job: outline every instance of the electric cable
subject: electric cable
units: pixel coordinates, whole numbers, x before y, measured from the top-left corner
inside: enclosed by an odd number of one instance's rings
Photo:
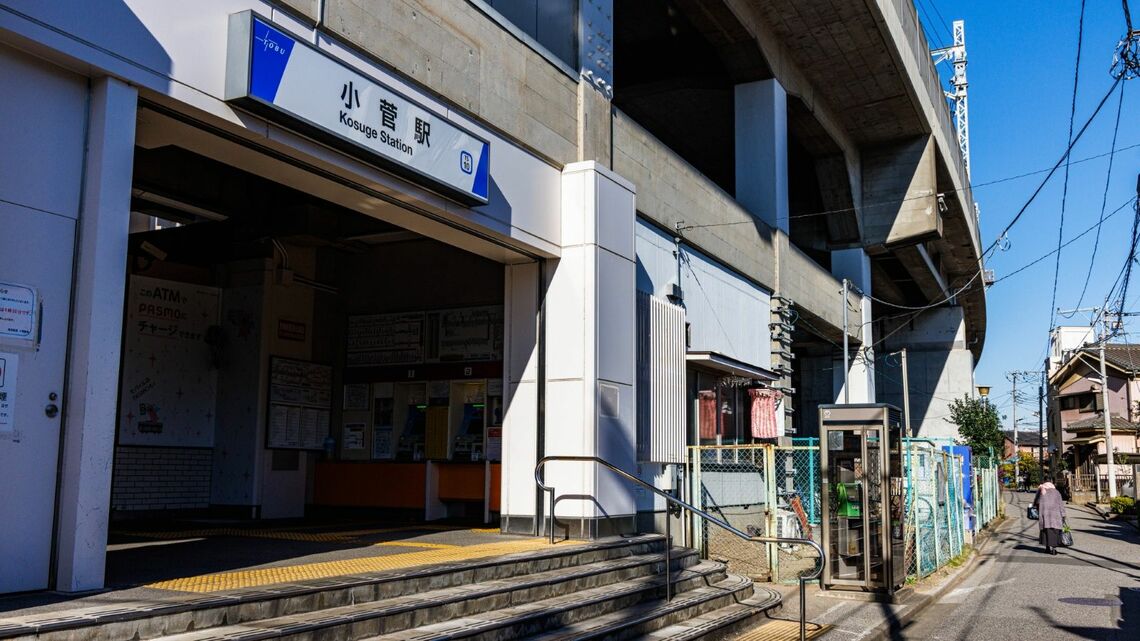
[[[1105,221],[1111,218],[1121,211],[1135,200],[1134,196],[1130,198],[1110,213],[1104,216],[1102,220],[1095,224],[1087,228],[1079,234],[1071,238],[1062,245],[1062,248],[1070,245],[1099,227]],[[1007,279],[1030,268],[1055,254],[1059,250],[1053,250],[995,280],[993,284],[994,285]]]
[[[1108,99],[1116,89],[1122,79],[1117,79],[1099,102],[1097,106],[1075,136],[1071,138],[1070,144],[1041,183],[1018,212],[997,237],[983,252],[983,258],[990,253],[1017,223],[1028,209],[1060,166],[1069,156],[1073,148],[1082,137],[1101,110]]]
[[[1120,297],[1120,306],[1122,309],[1126,300],[1132,269],[1136,259],[1137,244],[1140,239],[1139,231],[1140,233],[1140,197],[1134,207],[1135,211],[1131,235],[1131,240],[1130,249],[1125,262],[1124,274]]]
[[[939,9],[936,0],[928,0],[931,7],[938,18],[942,26],[947,33],[952,45],[954,41],[953,30],[949,25]]]
[[[1055,308],[1063,235],[1065,214],[1066,210],[1070,163],[1066,159],[1063,183],[1060,217],[1058,232],[1057,249],[1052,290],[1052,299],[1049,307],[1050,313],[1049,327],[1053,327],[1056,312]],[[1068,142],[1070,149],[1073,143],[1072,137],[1078,91],[1081,54],[1083,39],[1083,23],[1085,14],[1086,0],[1081,0],[1074,77],[1068,133]]]
[[[972,184],[968,187],[940,192],[942,195],[981,188],[1029,177],[1053,171],[1046,168],[1000,178],[985,182]],[[1081,164],[1109,156],[1114,156],[1133,149],[1140,148],[1140,143],[1134,143],[1119,148],[1111,152],[1106,152],[1071,161],[1071,165]],[[854,212],[858,210],[854,207],[833,209],[795,214],[788,216],[788,220],[822,216],[834,214]],[[929,194],[888,201],[881,201],[863,204],[863,211],[878,207],[895,206],[909,201],[930,198]],[[695,225],[688,225],[680,227],[680,231],[747,224],[754,225],[756,220],[751,220]]]
[[[1096,260],[1104,215],[1112,172],[1114,156],[1110,154],[1106,177],[1105,187],[1102,197],[1102,204],[1100,210],[1096,237],[1090,259],[1089,266],[1079,299],[1074,308],[1080,307],[1086,294]],[[1120,124],[1125,85],[1121,83],[1112,141],[1112,148],[1115,149],[1116,142]],[[1065,318],[1071,318],[1071,313]]]

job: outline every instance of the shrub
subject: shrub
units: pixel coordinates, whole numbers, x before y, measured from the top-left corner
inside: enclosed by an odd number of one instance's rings
[[[1129,510],[1135,506],[1135,501],[1132,497],[1124,496],[1118,496],[1110,499],[1110,508],[1113,513],[1121,514]]]

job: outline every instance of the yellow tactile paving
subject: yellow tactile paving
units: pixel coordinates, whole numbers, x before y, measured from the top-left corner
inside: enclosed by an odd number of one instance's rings
[[[527,539],[420,551],[398,554],[287,566],[194,576],[154,583],[146,586],[155,589],[202,593],[222,591],[284,583],[401,569],[434,564],[464,561],[546,548],[550,545],[545,539]]]
[[[799,622],[775,619],[770,621],[759,627],[736,637],[736,641],[799,641]],[[828,632],[834,626],[816,624],[808,622],[806,628],[806,639],[816,639]]]
[[[386,541],[373,544],[373,547],[407,547],[437,549],[446,549],[460,547],[460,546],[452,544],[433,543],[412,541],[397,540],[395,541]]]

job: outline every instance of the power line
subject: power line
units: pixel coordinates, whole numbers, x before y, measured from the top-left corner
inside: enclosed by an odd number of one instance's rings
[[[1070,245],[1100,226],[1105,221],[1117,214],[1130,204],[1135,198],[1130,198],[1114,210],[1103,217],[1101,221],[1087,228],[1079,234],[1071,238],[1061,246],[1062,248]],[[994,285],[1028,269],[1057,253],[1058,250],[1053,250],[999,278],[994,281]]]
[[[1066,160],[1065,166],[1059,225],[1058,232],[1057,249],[1050,307],[1050,315],[1049,327],[1053,326],[1055,318],[1055,308],[1063,235],[1064,222],[1067,200],[1070,163]],[[1083,39],[1083,23],[1085,12],[1086,0],[1082,0],[1081,2],[1073,86],[1068,133],[1068,143],[1071,148],[1073,143],[1072,138],[1078,90],[1081,54]]]
[[[1137,232],[1140,231],[1140,195],[1138,195],[1138,201],[1134,208],[1136,213],[1135,214],[1132,228],[1130,249],[1125,263],[1123,283],[1121,290],[1120,301],[1120,307],[1122,308],[1126,300],[1127,293],[1133,266],[1136,259],[1137,244],[1140,239]],[[1138,194],[1140,194],[1140,176],[1138,176]]]
[[[937,30],[934,22],[926,8],[924,0],[917,0],[916,4],[918,9],[926,19],[921,22],[926,28],[928,39],[935,40],[936,48],[941,48],[943,44],[942,36]]]
[[[952,31],[946,20],[941,13],[935,0],[927,0],[940,21],[941,25],[948,35],[951,41],[953,40]]]
[[[1080,296],[1077,303],[1074,307],[1079,308],[1087,291],[1095,263],[1101,234],[1101,226],[1103,222],[1113,165],[1113,156],[1110,154],[1105,185],[1100,211],[1096,237],[1090,260],[1089,267]],[[1125,85],[1121,83],[1112,141],[1112,148],[1115,149],[1116,142],[1119,129]]]
[[[1040,193],[1056,171],[1069,156],[1075,144],[1079,141],[1105,104],[1107,100],[1116,89],[1121,80],[1118,78],[1106,93],[1087,120],[1078,132],[1075,137],[1071,137],[1070,144],[1027,201],[1013,218],[1004,228],[998,236],[986,249],[983,253],[983,258],[991,252],[1021,218]]]
[[[1021,179],[1053,171],[1047,168],[1004,177],[958,189],[940,192],[940,194],[953,194],[961,191],[972,190]],[[1081,164],[1109,156],[1114,156],[1133,149],[1140,148],[1140,143],[1133,143],[1110,151],[1071,161],[1071,165]],[[787,219],[796,219],[823,216],[834,214],[856,212],[856,207],[824,210],[790,215]],[[897,206],[907,201],[929,198],[929,195],[909,197],[887,201],[881,201],[863,204],[862,209],[867,210],[878,207]],[[750,220],[696,225],[683,225],[679,231],[704,228],[743,225],[755,225],[755,219]]]
[[[960,294],[971,285],[976,278],[985,270],[979,269],[977,273],[962,287],[953,294],[940,302],[918,308],[912,313],[877,319],[881,321],[904,316],[909,316],[890,332],[865,347],[872,349],[880,345],[892,336],[906,327],[920,315],[926,311],[943,303]],[[1058,250],[1054,250],[994,281],[991,287],[996,284],[1026,270],[1053,255]],[[1062,247],[1068,246],[1095,229],[1097,225],[1093,225],[1063,244]],[[1130,198],[1118,208],[1103,218],[1107,220],[1124,209],[1133,199]],[[901,307],[886,301],[878,301],[886,304]]]

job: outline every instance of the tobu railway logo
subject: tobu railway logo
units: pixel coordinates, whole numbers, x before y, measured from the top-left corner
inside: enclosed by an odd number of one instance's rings
[[[466,151],[461,151],[460,156],[460,167],[464,174],[471,174],[473,171],[473,164],[474,164],[472,155]]]

